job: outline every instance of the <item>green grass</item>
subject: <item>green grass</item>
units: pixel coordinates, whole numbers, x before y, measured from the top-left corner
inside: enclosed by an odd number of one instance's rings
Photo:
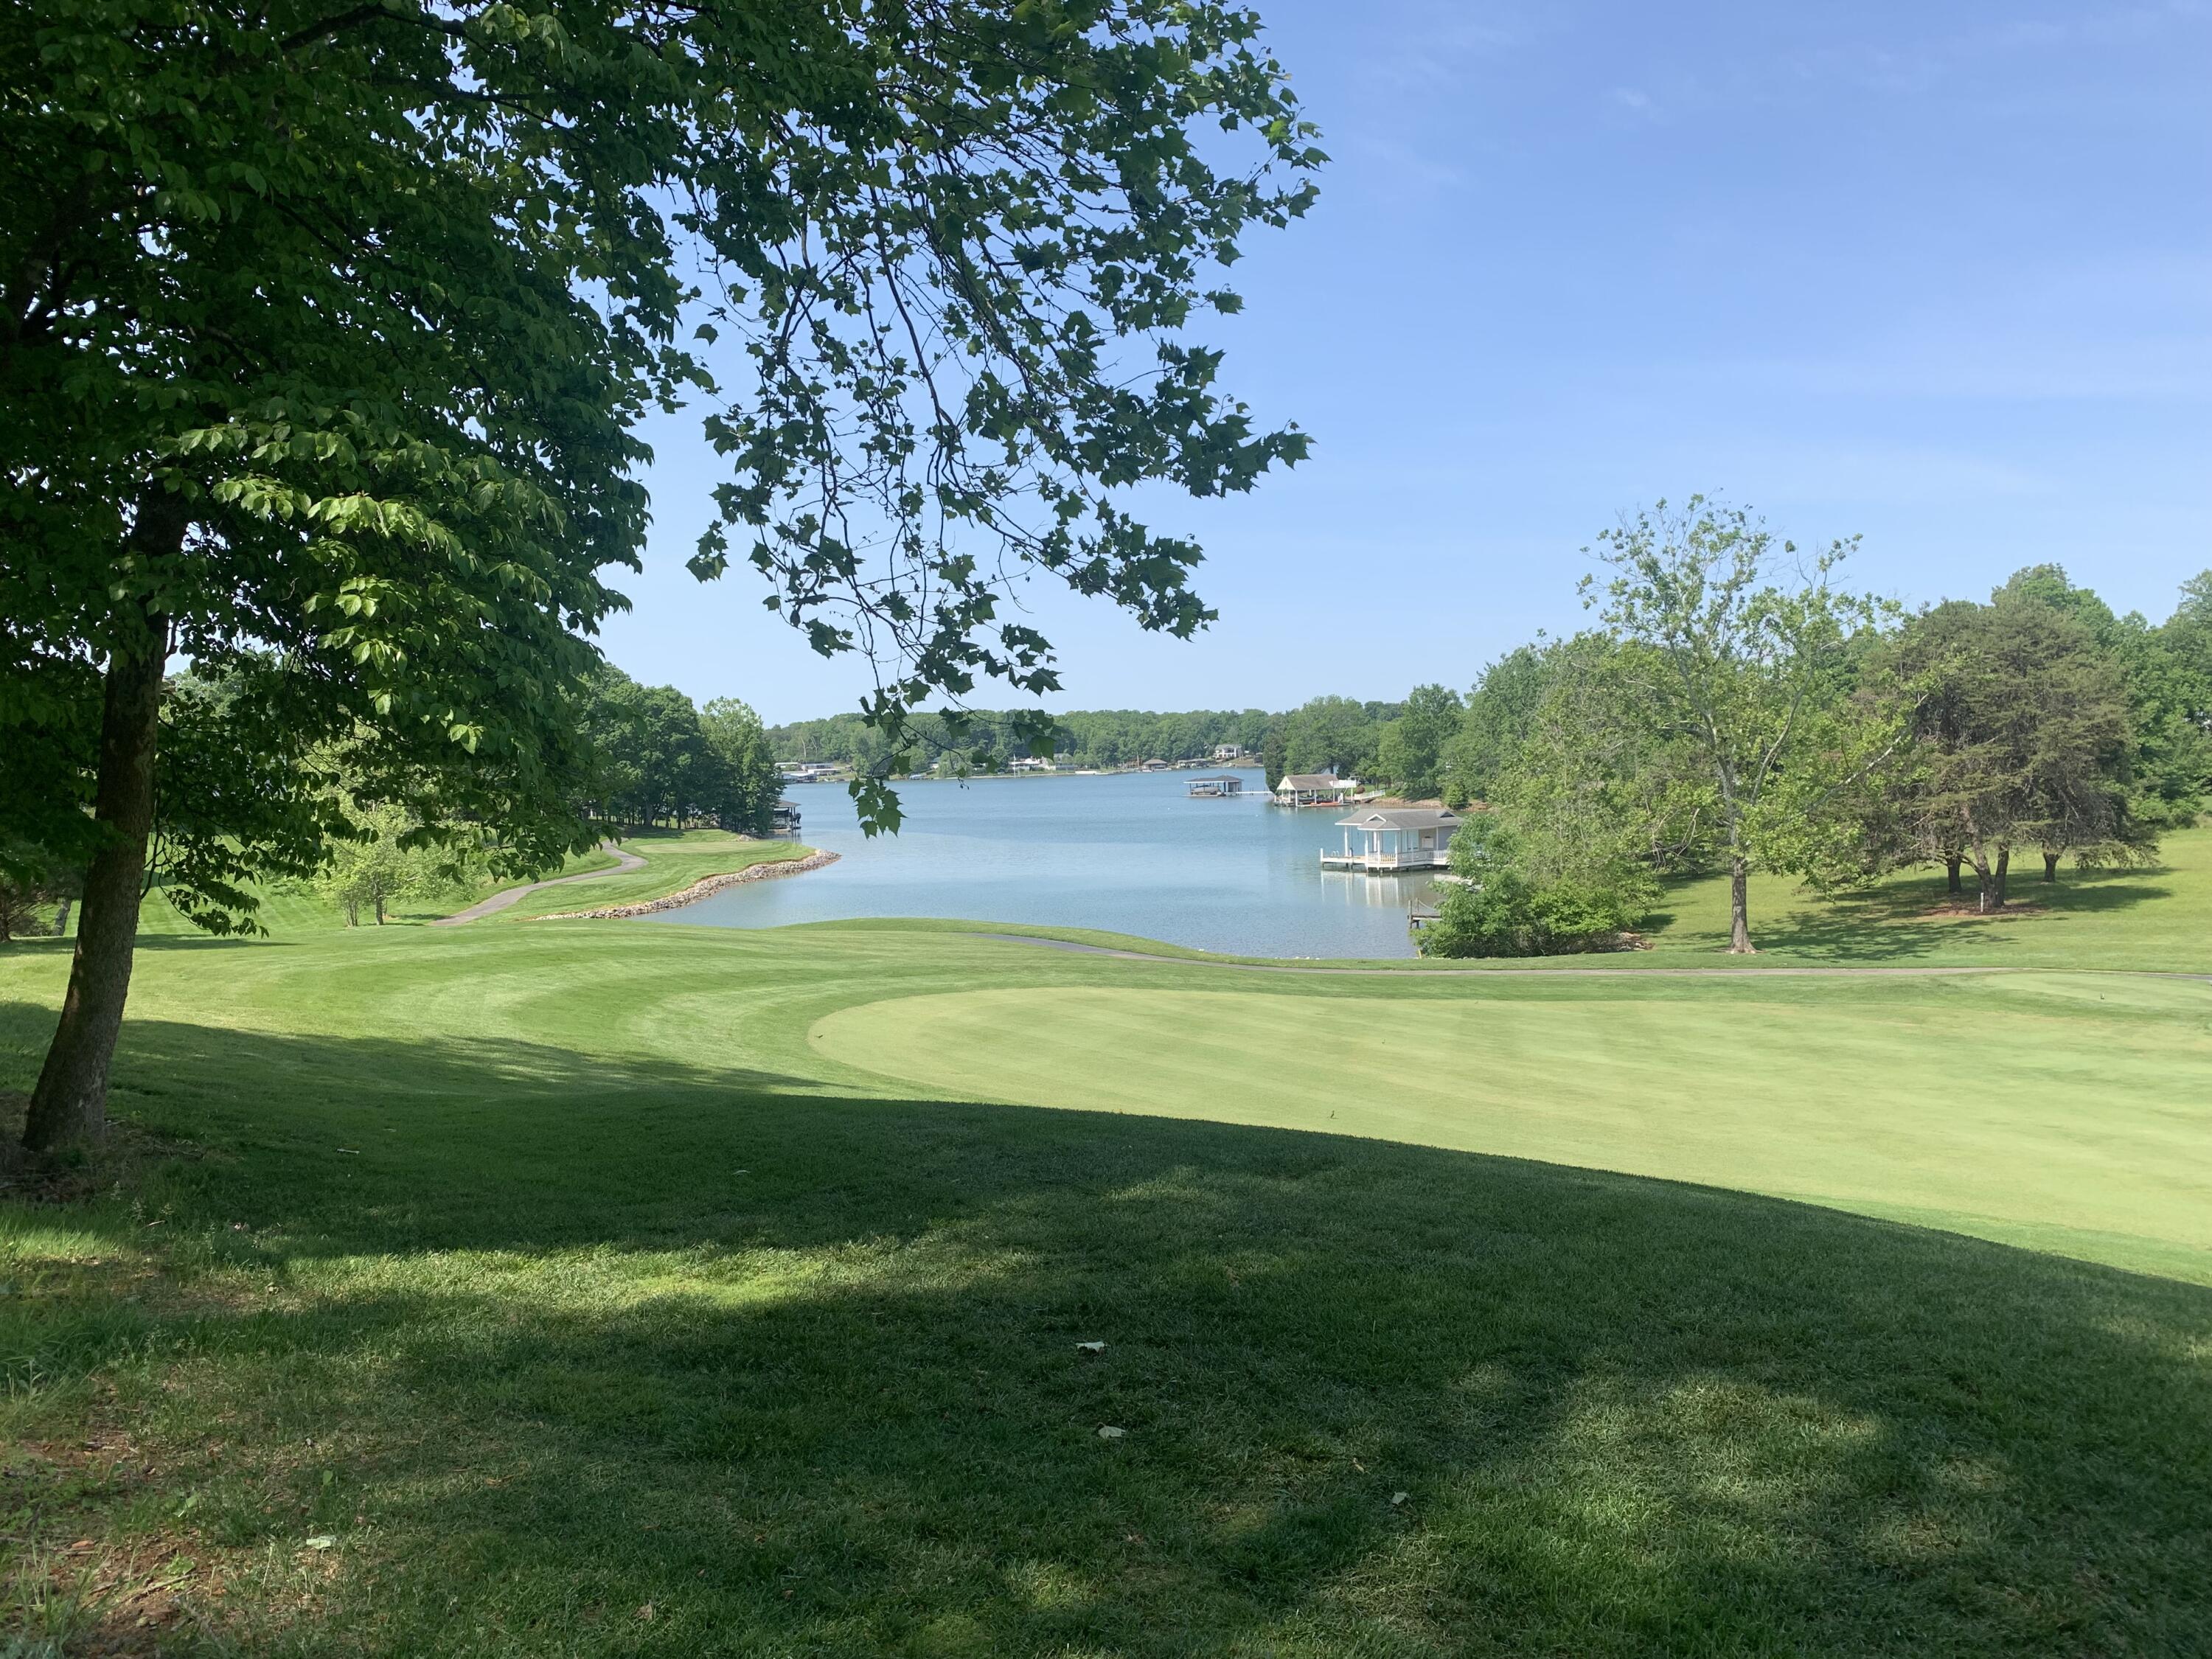
[[[2157,863],[2143,869],[2084,872],[2062,866],[2056,883],[2044,883],[2039,857],[2011,872],[2008,913],[1989,918],[1935,914],[1960,901],[1947,893],[1941,869],[1904,872],[1863,892],[1820,899],[1785,878],[1754,877],[1750,900],[1753,934],[1762,961],[1866,965],[1978,963],[2066,968],[2123,968],[2202,972],[2212,968],[2212,827],[2166,836]],[[1680,884],[1666,896],[1660,922],[1650,931],[1653,950],[1635,953],[1638,961],[1665,965],[1724,950],[1728,937],[1728,891],[1724,877]],[[1972,902],[1974,877],[1968,870],[1964,902]]]
[[[346,926],[343,910],[302,885],[260,893],[255,919],[274,936],[287,937],[342,929]],[[501,878],[452,893],[402,899],[387,908],[388,925],[421,922],[455,913],[516,883]],[[206,936],[166,901],[158,887],[142,904],[141,933],[149,937],[176,939],[201,939]],[[616,859],[604,850],[569,854],[556,874],[575,874],[614,868]],[[373,917],[364,915],[362,926],[374,926]],[[580,884],[563,891],[581,890]]]
[[[612,872],[602,881],[572,883],[528,895],[490,921],[528,919],[550,915],[640,903],[675,894],[709,876],[738,871],[757,864],[803,857],[813,849],[787,841],[752,839],[714,829],[683,831],[648,831],[634,834],[623,842],[623,848],[647,860],[645,869]]]
[[[2205,1071],[2212,985],[2087,974],[1932,980],[1258,976],[1197,963],[1128,962],[886,924],[752,931],[586,923],[149,943],[115,1077],[118,1112],[186,1146],[89,1202],[1,1206],[0,1628],[12,1617],[179,1653],[419,1655],[2190,1654],[2212,1626],[2212,1274]],[[50,943],[0,952],[0,1089],[27,1085],[66,963]]]

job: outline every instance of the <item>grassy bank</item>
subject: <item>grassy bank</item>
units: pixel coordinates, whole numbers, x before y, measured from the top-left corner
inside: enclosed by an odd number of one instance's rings
[[[647,861],[644,869],[613,872],[602,880],[571,883],[526,896],[495,919],[521,920],[555,914],[636,904],[676,894],[711,876],[736,872],[762,863],[802,858],[813,849],[788,841],[754,839],[717,830],[632,833],[619,844]]]
[[[633,924],[496,924],[148,948],[118,1071],[118,1109],[178,1146],[112,1197],[64,1207],[0,1204],[7,1616],[185,1652],[401,1654],[2185,1653],[2212,1618],[2212,1292],[2203,1075],[2212,987],[2075,975],[1965,981],[1239,976],[881,925],[753,933]],[[0,1088],[25,1086],[60,987],[63,954],[38,945],[0,955]],[[1879,1218],[1888,1212],[2070,1252],[2075,1260]],[[1728,1188],[1815,1194],[1860,1215]]]

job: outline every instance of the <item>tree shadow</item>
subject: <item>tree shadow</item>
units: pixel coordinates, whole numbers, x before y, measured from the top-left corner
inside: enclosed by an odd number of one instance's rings
[[[860,1097],[772,1073],[604,1060],[541,1045],[291,1037],[150,1022],[131,1027],[118,1100],[156,1129],[199,1124],[204,1156],[179,1161],[131,1204],[17,1216],[37,1293],[0,1303],[0,1353],[27,1355],[26,1396],[72,1432],[105,1389],[153,1474],[121,1474],[48,1522],[87,1535],[182,1509],[192,1553],[230,1578],[214,1619],[251,1650],[369,1653],[1843,1653],[2179,1651],[2212,1614],[2203,1501],[2212,1487],[2212,1291],[1771,1200],[1510,1160],[1200,1122]],[[38,1258],[37,1226],[104,1238],[96,1257]],[[149,1247],[166,1252],[161,1289],[112,1282]],[[0,1006],[0,1043],[36,1011]]]
[[[1917,872],[1863,890],[1819,896],[1802,891],[1753,907],[1753,933],[1760,949],[1846,965],[1905,963],[1923,959],[1970,940],[1978,947],[2006,946],[2022,928],[2033,930],[2071,915],[2102,915],[2172,896],[2172,890],[2154,879],[2170,873],[2160,866],[2124,872],[2069,872],[2057,883],[2045,884],[2035,871],[2016,871],[2008,888],[2007,911],[1989,916],[1947,913],[1946,907],[1974,902],[1971,872],[1965,893],[1951,895],[1941,873]],[[1646,932],[1678,948],[1691,940],[1664,937],[1678,914],[1655,915]],[[1724,930],[1709,935],[1716,949],[1725,944]]]

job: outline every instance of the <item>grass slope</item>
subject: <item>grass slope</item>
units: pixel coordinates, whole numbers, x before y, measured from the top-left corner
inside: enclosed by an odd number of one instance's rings
[[[255,919],[273,936],[282,938],[342,929],[346,926],[342,908],[303,887],[262,892]],[[386,908],[391,925],[420,922],[450,915],[514,884],[500,878],[456,892],[400,899]],[[165,900],[158,888],[141,905],[141,933],[150,938],[179,939],[207,937]],[[556,874],[576,874],[615,868],[616,860],[603,849],[568,855]],[[364,912],[363,926],[374,926],[373,915]]]
[[[1653,994],[1656,981],[1446,996],[1379,1003],[1358,991],[1027,988],[952,993],[856,1006],[818,1021],[812,1038],[823,1056],[957,1098],[1211,1119],[1358,1134],[1705,1182],[1836,1205],[2212,1283],[2212,1094],[2185,1088],[2184,1079],[2212,1074],[2212,986],[2171,981],[2038,975],[1844,982],[1765,977],[1747,986]]]
[[[527,895],[490,920],[517,920],[568,912],[640,903],[675,894],[710,876],[739,871],[757,864],[805,857],[813,849],[788,841],[754,839],[717,830],[648,831],[634,834],[623,841],[623,848],[647,860],[645,869],[611,872],[604,880],[573,883]]]
[[[2038,1168],[2073,1173],[2027,1195],[2085,1253],[2166,1252],[2177,1275],[2203,1270],[2184,1197],[2203,1172],[2202,1050],[2212,988],[2083,977],[1931,981],[1251,978],[881,926],[744,932],[585,924],[362,932],[247,945],[155,940],[143,955],[115,1101],[137,1123],[193,1144],[112,1198],[64,1208],[0,1206],[1,1546],[16,1587],[0,1622],[164,1650],[378,1655],[2193,1653],[2212,1619],[2212,1290],[1747,1194],[1371,1139],[1145,1115],[1226,1115],[1441,1139],[1511,1132],[1539,1155],[1764,1184],[1726,1159],[1746,1121],[1854,1203],[1990,1205]],[[52,945],[0,954],[0,1088],[27,1084],[65,966]],[[1749,1076],[1707,1064],[1705,1041],[1750,1035]],[[1293,1075],[1334,1063],[1360,1077],[1334,1103]],[[958,1097],[1012,1094],[1092,1109],[1044,1112]],[[1881,1078],[1853,1109],[1828,1073]],[[1062,1086],[1008,1091],[1042,1065]]]

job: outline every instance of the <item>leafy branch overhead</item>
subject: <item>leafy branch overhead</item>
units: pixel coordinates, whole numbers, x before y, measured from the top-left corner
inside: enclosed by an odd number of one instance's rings
[[[181,653],[210,684],[250,684],[250,698],[219,712],[233,731],[280,731],[286,753],[346,745],[356,802],[422,826],[472,825],[509,867],[543,867],[582,841],[592,763],[572,718],[599,623],[624,603],[606,573],[637,565],[648,521],[641,422],[695,403],[728,468],[696,570],[750,561],[817,649],[866,653],[876,683],[862,706],[898,750],[911,709],[994,678],[1028,693],[1055,684],[1051,642],[1001,610],[1025,570],[1115,601],[1145,627],[1187,635],[1210,614],[1188,585],[1198,548],[1139,522],[1127,497],[1147,484],[1218,495],[1304,453],[1298,432],[1266,430],[1218,383],[1222,357],[1186,331],[1238,305],[1221,277],[1246,233],[1304,213],[1321,155],[1251,12],[1216,0],[282,0],[243,12],[201,0],[57,0],[0,14],[0,842],[12,864],[83,867],[82,983],[39,1103],[101,1092],[157,809],[195,829],[176,891],[197,918],[223,927],[244,919],[251,866],[292,869],[328,842],[325,792],[305,774],[273,794],[223,789],[158,760],[167,665]],[[873,824],[896,820],[879,780],[862,787]]]
[[[830,55],[832,95],[801,116],[714,124],[690,172],[682,224],[713,248],[713,320],[741,327],[745,382],[707,431],[733,466],[692,568],[714,576],[738,550],[775,585],[769,600],[824,653],[865,650],[879,675],[865,709],[896,751],[910,746],[907,713],[935,695],[962,700],[988,678],[1038,695],[1059,686],[1050,641],[1000,611],[1021,571],[1048,571],[1080,594],[1109,597],[1148,629],[1188,636],[1212,617],[1188,584],[1198,547],[1150,530],[1116,500],[1129,487],[1164,481],[1199,497],[1249,489],[1269,466],[1301,459],[1307,441],[1297,430],[1264,431],[1217,383],[1222,355],[1182,339],[1196,313],[1235,311],[1238,297],[1206,274],[1231,263],[1249,226],[1286,224],[1311,202],[1317,152],[1276,62],[1257,49],[1254,14],[1214,6],[1096,3],[995,8],[938,5],[890,15],[860,48]],[[1243,172],[1218,168],[1209,128],[1247,139]],[[896,821],[895,805],[862,785],[864,815]],[[1016,738],[1042,744],[1050,726],[1041,713]]]

